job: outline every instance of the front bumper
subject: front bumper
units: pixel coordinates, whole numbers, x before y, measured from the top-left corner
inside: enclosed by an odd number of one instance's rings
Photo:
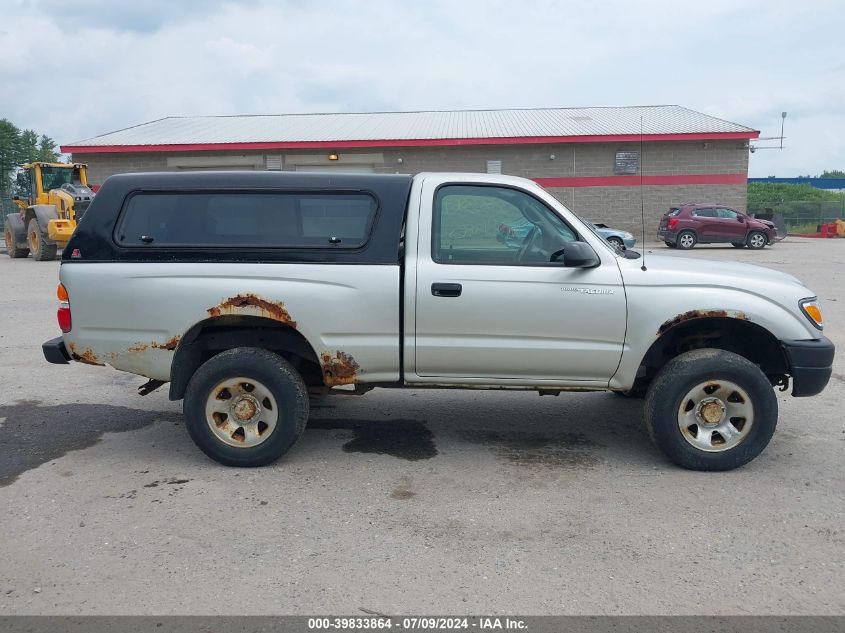
[[[832,366],[835,350],[834,344],[824,336],[819,339],[805,340],[781,341],[789,366],[789,371],[793,381],[792,396],[799,397],[813,396],[821,392],[827,384],[832,374]]]
[[[49,363],[56,364],[68,364],[70,360],[70,356],[64,344],[62,337],[58,337],[42,343],[42,350],[45,358]]]
[[[622,239],[624,244],[626,248],[630,248],[629,249],[634,247],[636,243],[636,238],[634,237],[627,238],[623,237]]]

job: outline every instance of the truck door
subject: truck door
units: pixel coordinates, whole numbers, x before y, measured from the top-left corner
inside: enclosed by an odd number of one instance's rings
[[[616,370],[622,352],[626,322],[626,300],[620,272],[613,253],[600,247],[601,264],[593,268],[569,268],[550,260],[552,253],[581,238],[550,206],[529,190],[496,184],[444,183],[439,179],[428,179],[423,183],[416,269],[415,374],[420,377],[470,383],[475,379],[501,379],[512,384],[591,383],[608,381]]]

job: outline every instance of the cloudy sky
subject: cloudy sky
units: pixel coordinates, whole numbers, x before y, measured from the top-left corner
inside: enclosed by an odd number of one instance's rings
[[[761,130],[763,137],[780,135],[781,111],[787,111],[785,150],[761,150],[751,156],[751,176],[816,174],[825,169],[845,169],[845,1],[711,0],[705,2],[681,0],[504,0],[319,0],[0,0],[0,117],[49,135],[62,144],[166,116],[204,114],[263,114],[267,113],[679,104]]]

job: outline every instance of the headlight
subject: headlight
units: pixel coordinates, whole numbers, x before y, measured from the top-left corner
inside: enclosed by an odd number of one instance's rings
[[[801,300],[799,303],[801,310],[813,324],[817,328],[822,331],[823,327],[823,318],[819,302],[816,297]]]

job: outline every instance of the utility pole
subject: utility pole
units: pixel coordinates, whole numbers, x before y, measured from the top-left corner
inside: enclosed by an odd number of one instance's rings
[[[780,149],[783,149],[784,127],[785,119],[787,115],[787,111],[783,111],[781,115],[782,117],[782,121],[780,139]]]

